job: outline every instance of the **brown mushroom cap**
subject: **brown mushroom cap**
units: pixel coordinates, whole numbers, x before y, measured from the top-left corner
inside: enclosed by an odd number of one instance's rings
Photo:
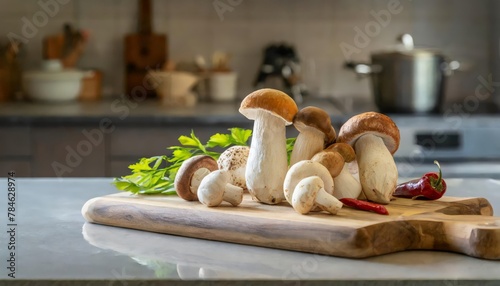
[[[292,124],[294,117],[298,111],[298,107],[293,99],[285,93],[275,89],[266,88],[257,90],[251,93],[244,98],[240,105],[239,112],[249,119],[253,120],[257,118],[258,113],[261,111],[265,111],[283,119],[286,125]]]
[[[331,124],[331,120],[329,115],[327,112],[320,108],[312,106],[308,106],[300,110],[295,116],[293,123],[297,130],[300,132],[308,128],[313,128],[325,134],[325,144],[329,144],[335,140],[336,136],[336,132]]]
[[[182,198],[189,201],[194,201],[198,200],[197,194],[191,192],[191,181],[193,176],[196,171],[202,168],[206,168],[211,172],[218,169],[217,161],[211,157],[207,155],[197,155],[185,160],[181,166],[178,170],[174,182],[174,184],[177,194]]]
[[[349,145],[354,146],[358,138],[366,134],[372,134],[382,138],[384,143],[391,154],[394,154],[398,149],[400,141],[400,133],[398,128],[391,118],[383,114],[375,112],[365,112],[350,118],[341,128],[336,142],[351,144]]]
[[[325,151],[331,151],[338,152],[343,157],[345,162],[351,162],[356,159],[356,155],[354,150],[349,144],[343,143],[335,143],[325,148],[324,152]]]
[[[328,151],[322,151],[312,156],[311,161],[317,162],[321,164],[327,168],[332,178],[334,178],[338,176],[342,170],[345,164],[344,159],[338,152]]]

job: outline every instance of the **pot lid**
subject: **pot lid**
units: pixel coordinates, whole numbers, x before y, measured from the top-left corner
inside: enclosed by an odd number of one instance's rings
[[[415,48],[413,37],[409,34],[401,34],[397,39],[399,43],[395,46],[382,50],[373,52],[372,55],[379,57],[387,56],[392,57],[396,56],[413,57],[435,57],[433,56],[443,57],[444,55],[439,50],[430,48]]]
[[[85,74],[85,72],[75,69],[64,69],[60,60],[47,60],[42,62],[42,68],[39,70],[29,71],[24,73],[24,77],[28,79],[53,80],[79,80],[83,78]]]

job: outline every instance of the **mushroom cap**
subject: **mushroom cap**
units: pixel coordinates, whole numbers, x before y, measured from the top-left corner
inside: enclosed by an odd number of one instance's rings
[[[313,156],[310,161],[318,162],[327,168],[329,172],[333,179],[339,175],[343,168],[345,163],[344,159],[340,153],[332,151],[321,151]]]
[[[178,170],[176,176],[174,180],[174,186],[178,195],[182,198],[189,201],[194,201],[198,200],[198,195],[190,191],[191,181],[195,172],[201,168],[205,168],[212,172],[218,169],[217,161],[211,157],[207,155],[196,155],[184,161],[181,166]]]
[[[226,188],[226,184],[230,182],[230,176],[228,172],[224,170],[217,170],[212,172],[202,179],[198,192],[199,201],[205,205],[210,206],[217,206],[221,204],[223,200],[224,194]]]
[[[311,176],[303,179],[299,182],[295,188],[292,199],[292,207],[298,212],[302,214],[306,214],[312,210],[316,203],[316,197],[320,189],[324,188],[324,184],[321,178],[317,176]]]
[[[352,117],[342,125],[336,142],[351,144],[349,145],[354,146],[358,138],[366,134],[372,134],[381,138],[391,154],[394,154],[398,149],[400,141],[400,133],[398,128],[391,118],[383,114],[376,112],[365,112]]]
[[[294,117],[298,111],[298,108],[295,102],[290,96],[283,92],[275,89],[266,88],[255,91],[246,96],[241,103],[239,110],[239,112],[249,119],[253,120],[257,118],[258,114],[263,111],[268,112],[280,118],[282,118],[286,125],[292,124]]]
[[[343,157],[345,162],[351,162],[356,159],[356,155],[354,150],[351,146],[351,145],[344,143],[334,143],[326,148],[324,151],[333,151],[338,153]]]
[[[231,178],[231,184],[240,187],[244,189],[244,191],[249,191],[246,185],[245,172],[246,166],[250,148],[247,146],[233,146],[228,148],[222,153],[217,161],[218,167],[221,170],[225,170],[229,171]]]
[[[329,115],[327,112],[320,108],[312,106],[308,106],[301,109],[295,116],[293,123],[296,129],[301,132],[310,128],[317,130],[323,133],[325,136],[324,138],[325,144],[329,144],[335,140],[336,136],[336,132],[331,124],[331,120]]]

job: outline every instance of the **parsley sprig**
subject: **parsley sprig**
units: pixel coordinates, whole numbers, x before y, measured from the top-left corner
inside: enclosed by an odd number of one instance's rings
[[[147,158],[142,158],[136,163],[129,166],[131,174],[114,179],[113,183],[119,190],[130,192],[134,194],[153,194],[172,195],[176,194],[174,183],[175,176],[178,170],[184,161],[194,156],[203,154],[208,155],[217,160],[221,153],[217,151],[217,148],[227,148],[238,145],[244,146],[248,146],[248,141],[252,133],[252,130],[234,127],[229,129],[230,133],[224,134],[218,133],[211,136],[204,145],[192,130],[190,136],[180,136],[178,139],[180,146],[173,146],[166,148],[173,151],[171,156],[164,155]],[[287,152],[289,157],[296,138],[287,138]]]

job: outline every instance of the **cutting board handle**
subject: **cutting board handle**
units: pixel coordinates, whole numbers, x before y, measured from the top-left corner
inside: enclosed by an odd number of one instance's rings
[[[421,234],[418,242],[411,248],[418,249],[433,249],[450,251],[467,254],[474,257],[497,260],[500,259],[500,217],[471,215],[449,215],[434,213],[426,218],[425,214],[414,217],[407,221]]]
[[[148,35],[152,34],[151,5],[151,1],[149,0],[140,0],[139,5],[139,33],[142,34]]]

